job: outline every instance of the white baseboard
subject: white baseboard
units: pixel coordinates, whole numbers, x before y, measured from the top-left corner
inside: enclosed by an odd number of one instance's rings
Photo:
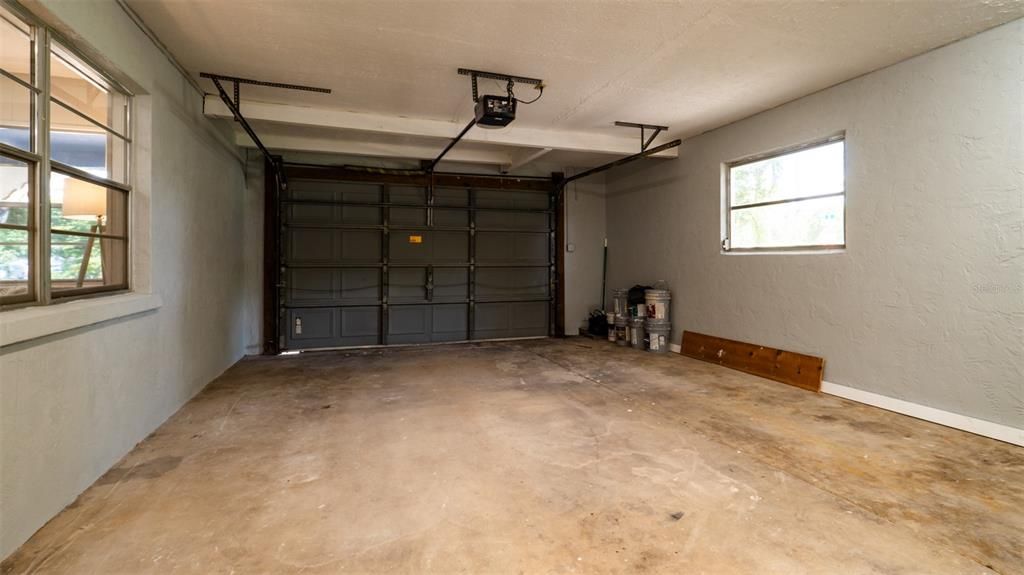
[[[949,427],[1017,445],[1024,446],[1024,430],[930,407],[825,381],[822,381],[821,392],[851,400]]]
[[[670,342],[670,351],[676,353],[681,353],[681,345],[675,344],[671,344]]]

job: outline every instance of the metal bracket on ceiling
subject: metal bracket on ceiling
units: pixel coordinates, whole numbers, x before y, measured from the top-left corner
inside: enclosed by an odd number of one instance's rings
[[[669,128],[665,126],[628,122],[616,121],[614,125],[624,127],[639,128],[641,131],[641,152],[646,151],[655,138],[663,131]],[[646,130],[654,130],[650,137],[646,137]]]
[[[539,79],[512,75],[471,69],[459,68],[457,74],[470,76],[472,83],[472,95],[474,103],[479,100],[477,78],[492,79],[506,82],[511,96],[512,85],[517,82],[537,86],[543,85],[543,80]]]
[[[283,185],[284,179],[280,167],[278,159],[272,156],[241,112],[240,105],[240,84],[246,84],[294,90],[331,94],[331,89],[284,83],[263,81],[245,78],[207,73],[200,73],[200,77],[210,79],[216,88],[221,99],[231,112],[234,118],[243,128],[253,141],[269,163],[274,167],[279,183]],[[221,81],[233,83],[233,95],[228,94]]]

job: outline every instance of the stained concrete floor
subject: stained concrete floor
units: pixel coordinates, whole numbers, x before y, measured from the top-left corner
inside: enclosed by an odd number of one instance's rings
[[[3,573],[759,573],[1024,573],[1024,449],[832,397],[815,394],[676,355],[654,356],[596,341],[569,339],[330,353],[243,360],[185,406],[2,565]]]

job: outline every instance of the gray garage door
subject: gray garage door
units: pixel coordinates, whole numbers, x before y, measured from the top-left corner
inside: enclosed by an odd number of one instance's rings
[[[554,221],[550,194],[530,191],[416,187],[390,184],[313,180],[290,180],[287,191],[281,196],[281,342],[284,349],[301,349],[420,343],[549,335],[552,305]]]

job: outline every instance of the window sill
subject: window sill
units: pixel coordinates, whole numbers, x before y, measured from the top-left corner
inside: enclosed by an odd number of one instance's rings
[[[29,307],[0,313],[0,348],[88,326],[157,309],[163,304],[160,295],[129,293],[121,295],[85,299],[45,306]]]
[[[773,248],[753,249],[737,249],[719,252],[723,255],[817,255],[842,254],[847,251],[845,247],[826,247],[824,248],[799,248],[777,249]]]

